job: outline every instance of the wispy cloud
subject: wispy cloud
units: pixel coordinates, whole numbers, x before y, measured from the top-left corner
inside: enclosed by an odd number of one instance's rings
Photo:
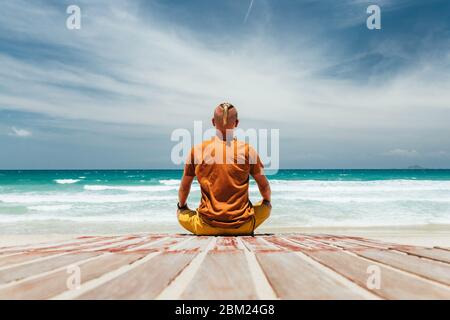
[[[244,23],[246,23],[252,9],[254,0],[251,0],[251,1],[248,8],[247,12],[244,19]]]
[[[407,145],[412,136],[420,136],[421,143],[434,143],[437,134],[443,137],[439,144],[450,143],[449,114],[450,55],[440,59],[432,58],[433,50],[420,54],[408,68],[391,70],[384,64],[364,57],[376,54],[383,60],[404,54],[396,40],[378,33],[379,44],[366,49],[357,47],[352,55],[339,54],[339,41],[324,35],[323,30],[280,34],[255,21],[255,32],[247,33],[236,30],[231,35],[225,27],[222,32],[213,36],[202,29],[189,28],[167,20],[156,11],[142,13],[140,2],[78,1],[82,14],[82,30],[69,31],[65,27],[66,12],[61,6],[17,0],[4,3],[0,15],[0,66],[0,109],[31,112],[58,119],[94,122],[99,127],[108,124],[128,126],[150,126],[166,132],[178,127],[190,127],[193,120],[209,120],[212,107],[223,101],[230,101],[238,107],[243,125],[281,128],[281,139],[293,139],[289,146],[291,154],[316,152],[318,143],[326,150],[338,145],[350,152],[367,148],[388,149],[390,145]],[[258,10],[252,12],[253,0],[249,5],[244,21]],[[326,73],[345,68],[345,72]],[[242,6],[236,14],[242,18]],[[366,61],[358,66],[357,60]],[[444,38],[439,43],[450,41]],[[410,145],[418,150],[420,146]],[[167,145],[169,140],[160,143]]]
[[[30,137],[32,134],[32,132],[28,130],[23,129],[19,129],[15,127],[12,127],[10,132],[8,134],[9,136],[22,137],[20,138]]]

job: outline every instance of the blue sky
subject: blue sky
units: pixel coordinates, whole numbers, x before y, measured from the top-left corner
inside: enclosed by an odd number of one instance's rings
[[[416,164],[434,168],[450,168],[450,2],[445,0],[428,1],[402,0],[365,1],[361,0],[321,1],[254,0],[246,21],[250,0],[197,1],[37,1],[0,1],[0,169],[73,168],[174,168],[170,160],[170,152],[175,143],[169,140],[171,132],[178,128],[192,129],[194,120],[209,122],[214,105],[228,100],[239,108],[242,128],[280,128],[280,163],[284,168],[401,168]],[[381,7],[382,30],[366,29],[366,7],[374,3]],[[81,30],[67,30],[66,25],[66,6],[76,3],[81,9]]]

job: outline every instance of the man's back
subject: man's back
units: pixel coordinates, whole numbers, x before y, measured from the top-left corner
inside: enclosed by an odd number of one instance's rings
[[[211,226],[224,227],[236,227],[240,226],[249,220],[254,213],[248,194],[249,184],[249,176],[261,174],[263,166],[259,158],[253,148],[246,143],[236,140],[224,141],[216,137],[196,146],[192,150],[186,165],[184,174],[187,176],[196,176],[201,187],[202,197],[198,212]]]
[[[186,163],[178,194],[177,215],[179,223],[187,230],[198,235],[246,235],[253,234],[255,229],[269,217],[271,210],[270,198],[271,194],[269,183],[263,172],[263,166],[255,150],[246,143],[233,139],[233,131],[239,122],[236,108],[228,103],[223,103],[215,108],[212,124],[217,129],[215,137],[196,146],[192,149]],[[197,177],[202,193],[201,202],[197,210],[191,210],[187,205],[187,200],[194,177]],[[253,177],[264,200],[252,205],[249,200],[249,175]]]

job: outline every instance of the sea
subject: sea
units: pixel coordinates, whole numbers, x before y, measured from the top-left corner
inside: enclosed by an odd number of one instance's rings
[[[178,170],[60,170],[38,171],[9,171],[0,171],[0,234],[87,234],[180,231],[176,217],[177,192],[182,171]],[[266,228],[303,227],[307,228],[348,227],[388,227],[445,225],[450,227],[450,170],[281,170],[268,177],[271,185],[273,210],[270,218],[265,224]],[[200,188],[195,180],[188,203],[191,208],[196,208],[200,200]],[[256,184],[251,179],[249,195],[252,202],[258,202],[260,198]]]

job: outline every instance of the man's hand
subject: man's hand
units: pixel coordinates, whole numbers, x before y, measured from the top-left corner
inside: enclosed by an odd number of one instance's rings
[[[267,206],[270,207],[272,207],[271,202],[266,200],[263,200],[262,203]]]
[[[179,207],[183,207],[187,206],[187,199],[189,195],[191,187],[194,177],[192,176],[187,176],[183,175],[183,177],[181,181],[179,190],[178,195],[179,200],[178,205]]]

